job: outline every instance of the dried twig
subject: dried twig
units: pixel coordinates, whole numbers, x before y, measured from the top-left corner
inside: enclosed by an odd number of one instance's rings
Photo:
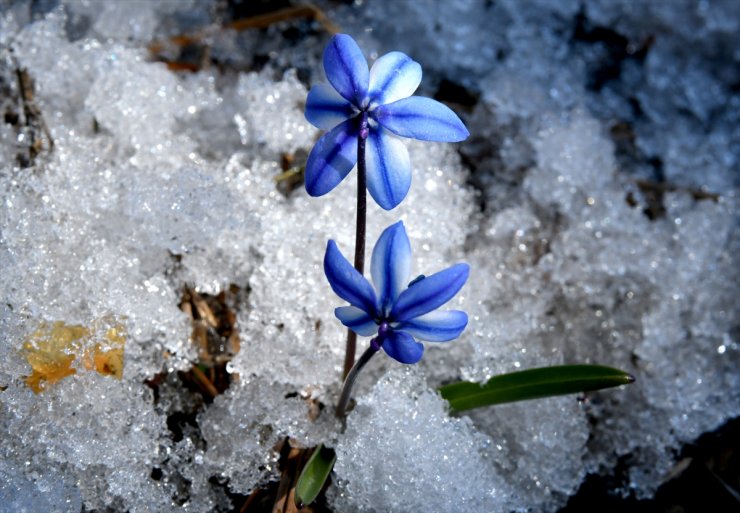
[[[721,195],[699,189],[674,185],[667,183],[663,183],[644,180],[637,180],[635,182],[640,189],[644,191],[650,191],[662,193],[667,192],[683,191],[691,194],[694,199],[699,200],[708,200],[718,201]]]
[[[203,388],[209,395],[212,399],[219,395],[219,391],[212,382],[203,372],[197,365],[196,365],[191,368],[191,372],[193,376]]]
[[[341,32],[340,28],[330,20],[326,14],[319,8],[310,3],[305,5],[291,7],[259,15],[232,21],[221,27],[210,26],[190,34],[182,34],[171,37],[165,41],[154,41],[149,44],[149,51],[153,54],[160,55],[171,49],[198,46],[204,46],[203,53],[200,57],[200,63],[195,63],[161,58],[167,65],[169,69],[177,71],[197,71],[203,67],[204,63],[208,61],[210,50],[203,42],[218,30],[227,29],[238,31],[266,28],[277,23],[290,20],[303,18],[312,19],[318,22],[326,32],[332,35]]]

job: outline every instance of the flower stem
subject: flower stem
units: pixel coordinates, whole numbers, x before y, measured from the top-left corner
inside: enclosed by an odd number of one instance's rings
[[[341,395],[336,410],[336,416],[343,419],[346,415],[346,411],[351,395],[352,389],[359,373],[366,364],[367,364],[374,354],[378,352],[380,345],[377,344],[376,339],[373,339],[370,345],[360,357],[349,372],[344,382]]]
[[[357,198],[356,231],[354,267],[360,274],[364,274],[366,223],[366,196],[367,192],[366,177],[366,167],[365,154],[366,140],[369,134],[367,113],[363,113],[360,122],[357,151]],[[344,365],[343,378],[347,377],[355,362],[356,345],[357,337],[356,333],[348,329]]]

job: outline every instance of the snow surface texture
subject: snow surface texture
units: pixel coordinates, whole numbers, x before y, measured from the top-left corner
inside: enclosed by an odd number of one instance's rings
[[[0,23],[0,83],[7,112],[23,111],[16,69],[25,69],[35,83],[34,98],[54,144],[51,149],[39,125],[0,123],[0,254],[3,270],[0,280],[0,503],[18,511],[80,511],[80,507],[118,511],[224,511],[232,504],[224,489],[243,494],[277,476],[275,445],[287,435],[308,446],[327,440],[339,455],[329,499],[337,511],[375,511],[556,510],[591,472],[610,472],[621,457],[629,469],[625,492],[649,496],[669,472],[679,446],[740,413],[737,333],[738,239],[737,222],[738,144],[737,46],[738,14],[731,1],[661,8],[662,3],[570,2],[370,2],[361,7],[326,8],[331,19],[359,39],[370,57],[393,49],[407,52],[424,65],[426,91],[446,77],[481,95],[467,122],[473,136],[459,148],[469,166],[464,166],[454,146],[408,142],[415,180],[407,201],[389,214],[370,204],[368,244],[395,219],[404,219],[412,242],[416,272],[430,273],[461,260],[471,263],[472,277],[454,305],[470,312],[470,327],[459,341],[437,347],[430,343],[420,366],[409,370],[381,356],[370,362],[356,389],[357,404],[343,433],[331,414],[341,370],[344,334],[332,312],[340,303],[326,284],[321,265],[327,239],[334,238],[347,256],[353,249],[354,185],[351,180],[319,200],[298,189],[286,197],[274,186],[282,154],[306,154],[319,133],[302,118],[306,87],[296,76],[322,81],[319,57],[327,34],[308,35],[302,48],[280,47],[279,38],[229,32],[213,36],[213,52],[241,64],[245,51],[266,51],[272,58],[263,72],[221,75],[216,69],[179,75],[148,59],[147,43],[214,20],[211,3],[193,2],[73,2],[43,14],[21,2],[8,3]],[[638,383],[622,390],[503,406],[452,418],[434,389],[440,383],[462,378],[482,381],[499,372],[565,362],[604,363],[635,373]],[[197,358],[188,317],[177,307],[185,284],[212,295],[235,284],[250,293],[236,315],[242,348],[228,367],[241,378],[205,409],[177,391],[176,371],[188,369]],[[126,328],[125,365],[121,381],[82,369],[36,396],[23,381],[31,372],[21,348],[43,322],[96,327],[102,318]],[[181,411],[199,411],[194,423],[173,435],[167,417]],[[603,61],[618,60],[620,73],[596,84]],[[314,422],[309,420],[309,398],[328,405]],[[616,34],[612,45],[591,40],[604,27]],[[157,398],[145,381],[164,374]]]

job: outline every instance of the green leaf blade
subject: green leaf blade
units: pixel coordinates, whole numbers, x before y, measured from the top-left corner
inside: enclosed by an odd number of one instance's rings
[[[334,450],[319,444],[314,451],[300,475],[295,490],[295,505],[299,509],[314,502],[323,488],[332,470],[336,460],[336,455]]]
[[[623,371],[609,367],[597,365],[563,365],[557,366],[538,368],[495,376],[483,385],[470,382],[459,382],[440,387],[441,396],[449,402],[451,409],[458,412],[485,406],[590,391],[619,386],[631,383],[635,380],[631,375]]]

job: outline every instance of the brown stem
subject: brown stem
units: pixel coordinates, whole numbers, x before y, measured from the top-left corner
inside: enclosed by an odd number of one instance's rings
[[[368,133],[367,113],[363,113],[360,122],[357,151],[357,205],[356,228],[354,267],[360,274],[364,274],[365,249],[366,227],[366,198],[367,192],[366,173],[365,150]],[[343,378],[347,377],[355,362],[357,334],[348,329],[344,365]]]

